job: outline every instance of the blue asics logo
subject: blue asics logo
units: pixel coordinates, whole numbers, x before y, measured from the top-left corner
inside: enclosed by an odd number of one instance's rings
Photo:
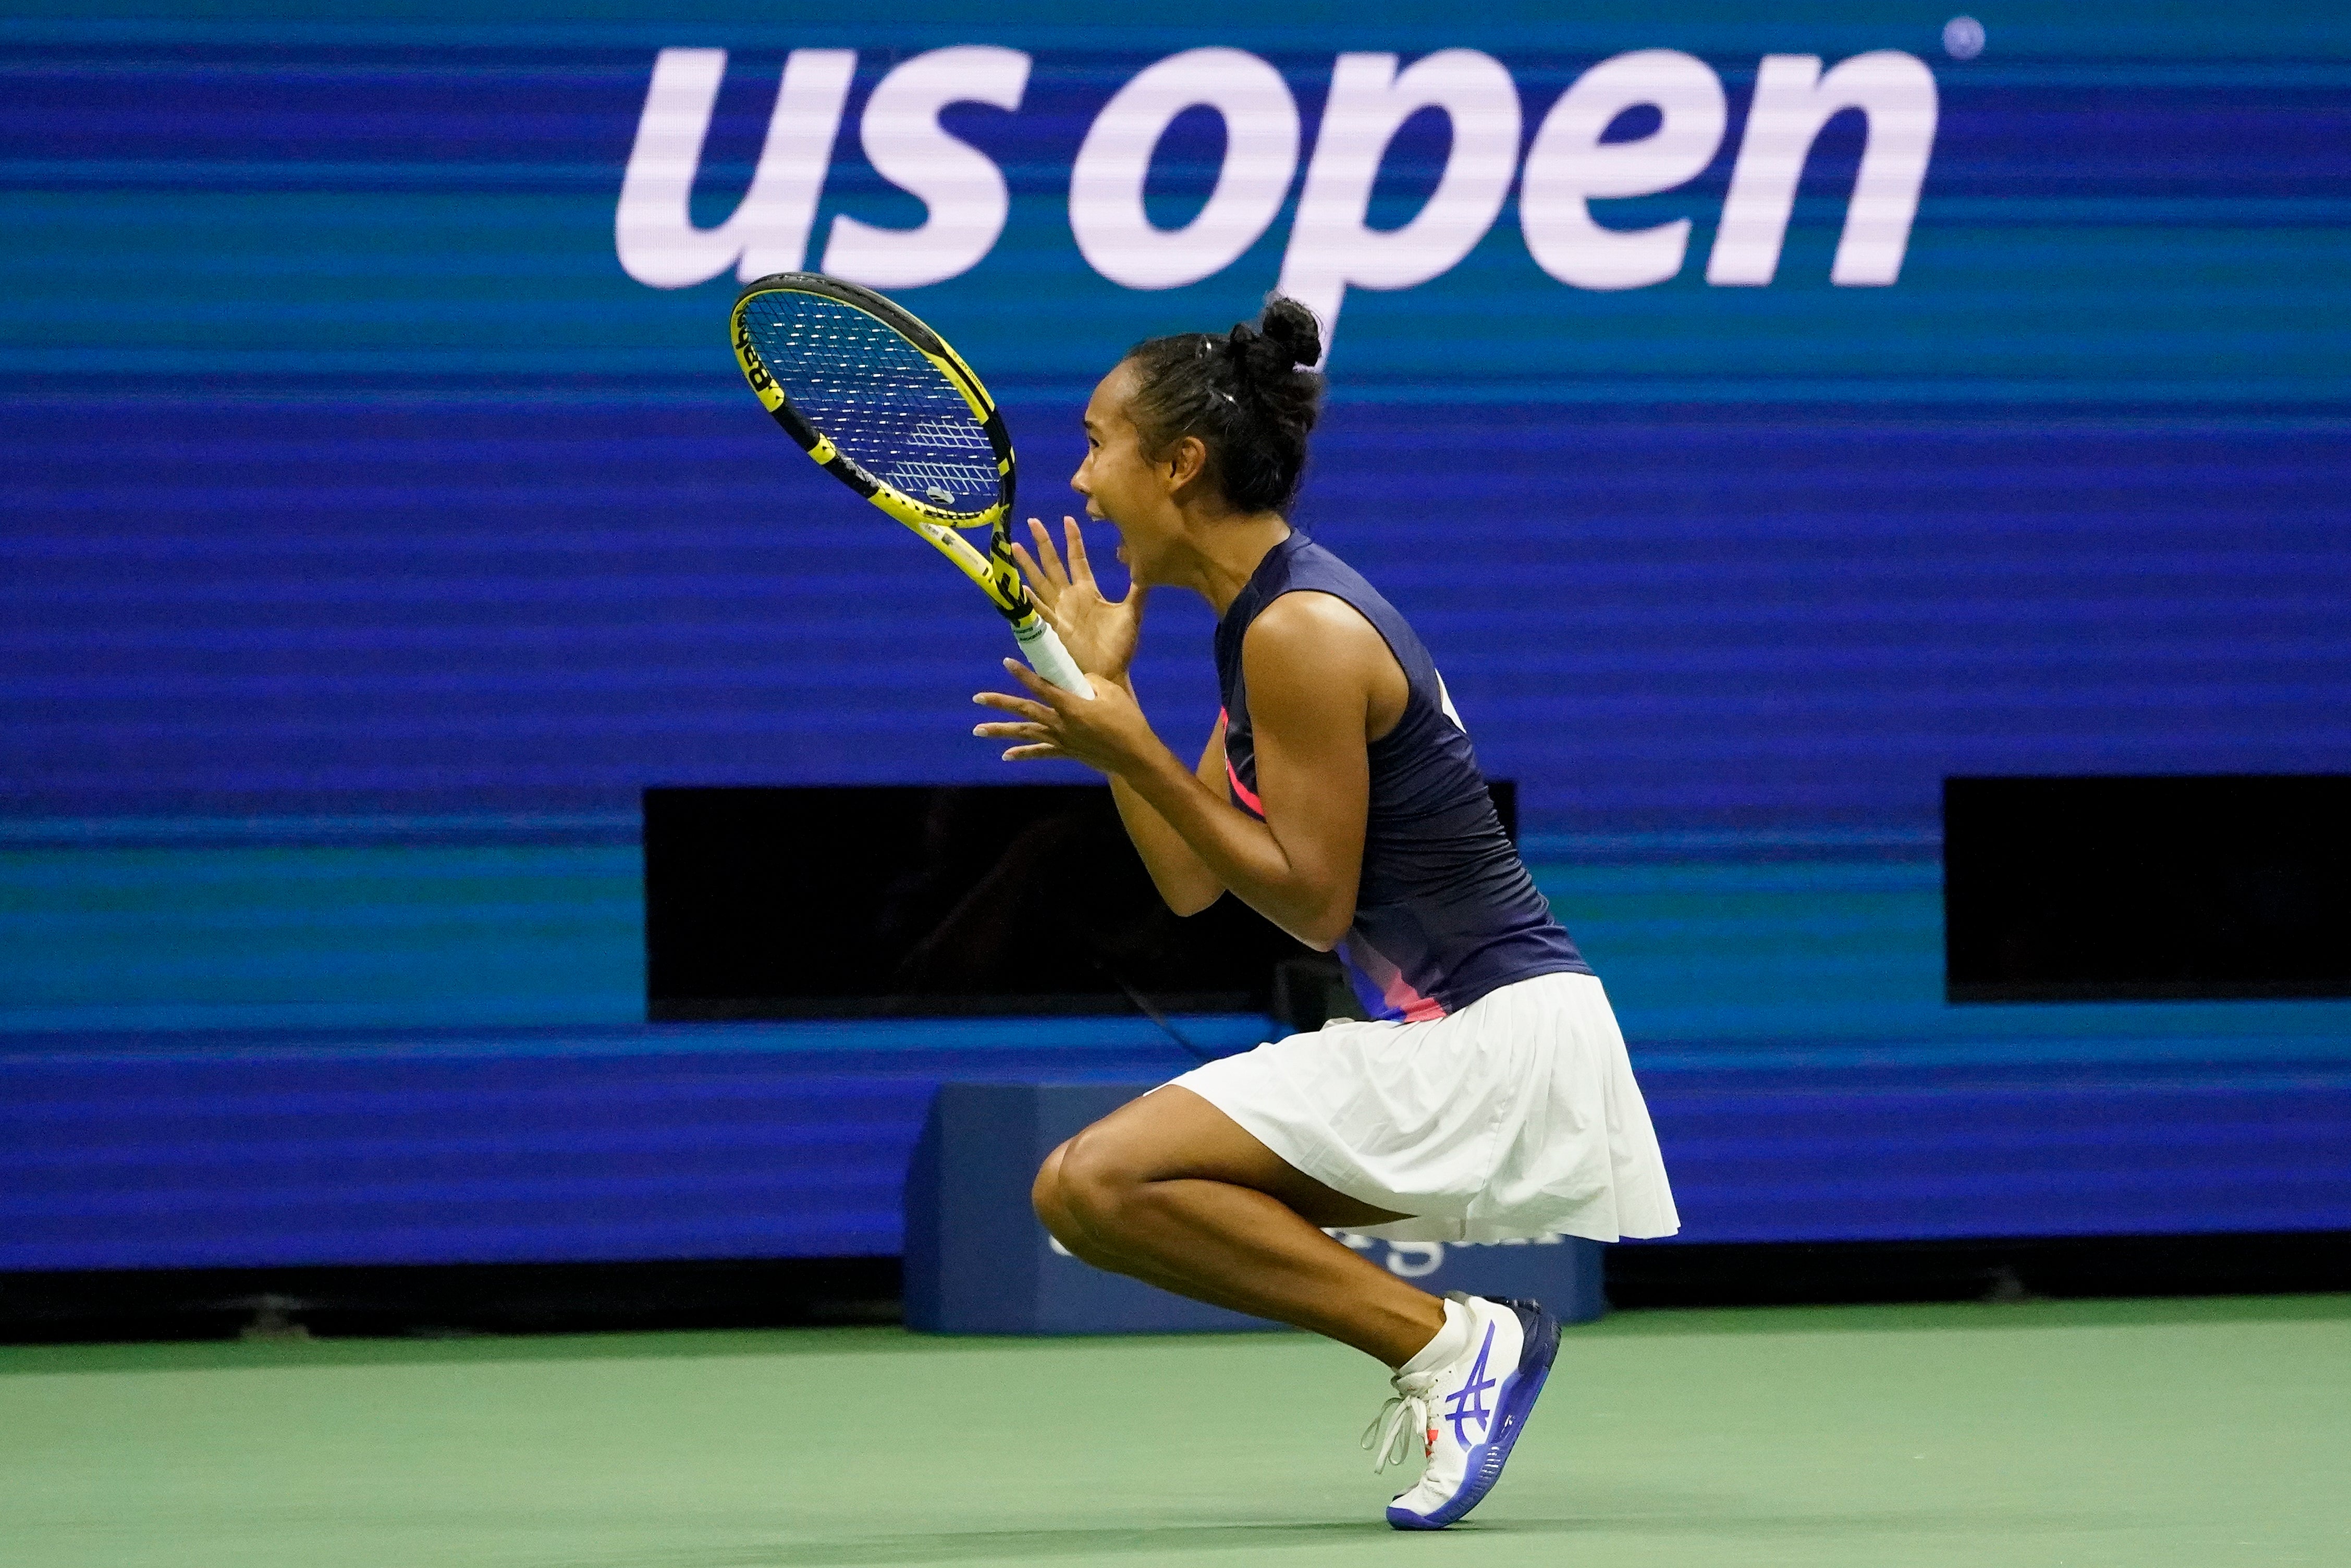
[[[1467,1448],[1469,1441],[1464,1425],[1474,1418],[1483,1431],[1491,1417],[1484,1398],[1485,1392],[1497,1386],[1497,1380],[1487,1375],[1488,1362],[1494,1333],[1494,1325],[1489,1322],[1468,1381],[1461,1389],[1447,1396],[1447,1409],[1444,1417],[1454,1425],[1456,1443]]]

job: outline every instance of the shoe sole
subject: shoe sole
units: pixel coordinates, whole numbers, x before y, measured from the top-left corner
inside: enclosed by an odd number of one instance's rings
[[[1470,1512],[1495,1485],[1532,1408],[1544,1385],[1557,1353],[1560,1325],[1556,1318],[1535,1302],[1504,1298],[1486,1298],[1511,1309],[1520,1320],[1523,1340],[1520,1364],[1499,1393],[1491,1437],[1471,1450],[1462,1488],[1440,1508],[1423,1516],[1390,1506],[1386,1520],[1395,1530],[1441,1531]]]

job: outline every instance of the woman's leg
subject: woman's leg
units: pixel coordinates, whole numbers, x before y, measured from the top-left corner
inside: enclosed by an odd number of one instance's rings
[[[1397,1367],[1411,1358],[1444,1327],[1444,1304],[1326,1235],[1321,1228],[1372,1225],[1405,1217],[1347,1197],[1296,1170],[1198,1094],[1172,1084],[1123,1106],[1056,1150],[1040,1174],[1034,1195],[1039,1216],[1073,1255],[1184,1295],[1322,1333]]]
[[[1161,1270],[1149,1259],[1123,1253],[1080,1228],[1061,1196],[1061,1164],[1069,1142],[1056,1148],[1041,1166],[1032,1191],[1032,1205],[1050,1233],[1073,1257],[1095,1268],[1134,1278],[1163,1290],[1238,1312],[1254,1311],[1249,1304],[1218,1293],[1196,1281],[1180,1279]]]

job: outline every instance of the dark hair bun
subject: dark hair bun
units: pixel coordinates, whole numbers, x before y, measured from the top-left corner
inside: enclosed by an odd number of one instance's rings
[[[1259,330],[1263,338],[1286,351],[1285,371],[1298,365],[1314,366],[1323,355],[1320,323],[1312,311],[1299,301],[1279,294],[1269,297],[1260,318]]]
[[[1302,478],[1309,436],[1317,421],[1323,378],[1311,368],[1323,352],[1320,324],[1309,308],[1289,298],[1270,297],[1258,324],[1237,323],[1225,337],[1189,332],[1138,343],[1126,356],[1137,377],[1128,407],[1148,454],[1156,456],[1183,436],[1196,436],[1207,446],[1210,480],[1234,508],[1241,512],[1282,511],[1293,501]]]

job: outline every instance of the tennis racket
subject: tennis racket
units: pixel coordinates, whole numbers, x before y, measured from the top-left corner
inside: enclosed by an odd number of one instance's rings
[[[795,271],[761,277],[744,288],[732,309],[731,336],[739,368],[765,408],[811,458],[854,491],[930,542],[979,588],[1006,618],[1023,653],[1043,679],[1089,698],[1092,688],[1032,599],[1010,553],[1009,520],[1015,498],[1016,460],[1002,418],[978,378],[941,338],[910,312],[876,292],[824,275]],[[985,555],[957,531],[990,529]]]

